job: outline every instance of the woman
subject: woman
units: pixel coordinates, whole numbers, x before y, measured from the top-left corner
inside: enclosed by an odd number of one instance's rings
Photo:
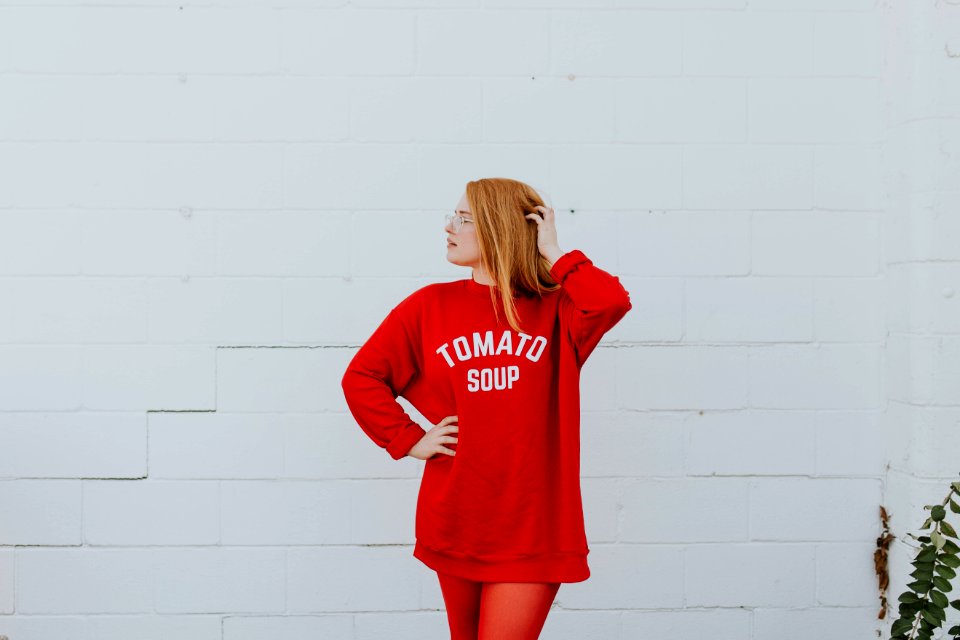
[[[415,557],[437,572],[453,640],[537,639],[561,583],[585,581],[589,576],[579,477],[579,372],[603,335],[631,309],[630,297],[618,278],[598,268],[579,250],[564,252],[558,245],[554,214],[532,187],[513,179],[489,178],[468,182],[454,215],[447,215],[447,260],[472,269],[471,279],[425,285],[395,306],[349,363],[341,382],[349,409],[365,433],[396,460],[408,455],[426,461],[417,502]],[[427,431],[409,417],[395,398],[403,395],[433,426]]]

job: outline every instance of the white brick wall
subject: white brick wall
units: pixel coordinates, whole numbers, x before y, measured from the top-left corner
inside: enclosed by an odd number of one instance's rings
[[[960,125],[960,6],[865,0],[252,0],[236,2],[54,0],[40,4],[0,0],[0,633],[12,639],[175,637],[195,640],[445,638],[448,634],[437,577],[410,555],[421,462],[392,460],[368,440],[347,412],[338,380],[354,351],[398,300],[428,282],[469,277],[443,259],[442,215],[475,177],[510,175],[540,188],[558,209],[561,247],[580,248],[623,279],[635,304],[583,370],[583,485],[593,575],[588,582],[563,586],[541,637],[554,639],[719,638],[734,640],[876,637],[878,598],[872,556],[880,503],[892,511],[895,535],[914,529],[957,472],[959,393]],[[894,543],[893,603],[905,583],[909,553]]]
[[[923,506],[940,503],[958,476],[960,456],[960,340],[957,335],[960,317],[960,230],[958,178],[960,170],[960,6],[935,3],[893,3],[884,13],[882,38],[887,41],[883,92],[886,139],[882,153],[887,207],[887,228],[883,250],[886,264],[887,332],[883,375],[886,402],[880,425],[886,446],[885,501],[893,533],[902,536],[907,531],[915,532],[929,513]],[[913,541],[904,538],[891,546],[891,580],[900,586],[912,580]],[[960,618],[955,609],[947,613],[947,624],[957,624]]]

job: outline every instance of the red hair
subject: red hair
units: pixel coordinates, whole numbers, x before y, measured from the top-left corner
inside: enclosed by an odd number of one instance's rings
[[[543,214],[534,207],[546,205],[538,192],[526,183],[508,178],[484,178],[466,183],[466,198],[472,212],[477,234],[481,265],[498,289],[491,288],[491,300],[497,315],[497,291],[509,325],[516,331],[520,331],[519,319],[514,300],[516,295],[531,296],[557,290],[559,286],[550,274],[550,262],[540,254],[537,244],[538,222],[525,217],[529,213]]]

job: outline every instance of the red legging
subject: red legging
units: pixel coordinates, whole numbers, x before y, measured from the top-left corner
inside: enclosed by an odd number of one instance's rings
[[[561,583],[534,583],[478,582],[438,572],[438,576],[443,597],[445,602],[452,640],[537,640]]]

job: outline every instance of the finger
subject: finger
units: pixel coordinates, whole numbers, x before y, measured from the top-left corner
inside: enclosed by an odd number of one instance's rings
[[[452,450],[448,448],[440,446],[437,451],[451,456],[455,455],[455,451]]]
[[[537,214],[535,213],[531,213],[524,216],[529,219],[532,218],[539,225],[542,221],[543,223],[543,218]]]

